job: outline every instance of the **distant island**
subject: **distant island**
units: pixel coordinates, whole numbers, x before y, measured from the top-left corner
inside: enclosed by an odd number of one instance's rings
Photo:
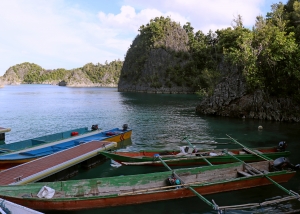
[[[117,87],[117,85],[119,80],[120,72],[124,61],[116,60],[109,63],[106,61],[104,65],[99,63],[95,65],[91,63],[86,64],[82,67],[70,70],[67,70],[62,68],[51,70],[47,70],[36,64],[27,62],[15,65],[9,68],[4,75],[0,78],[0,83],[8,85],[27,84],[49,84],[62,86],[75,87]]]

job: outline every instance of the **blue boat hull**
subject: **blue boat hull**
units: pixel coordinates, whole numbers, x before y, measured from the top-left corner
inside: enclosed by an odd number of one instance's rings
[[[76,136],[72,136],[65,139],[46,143],[41,143],[31,147],[20,150],[16,152],[11,152],[0,155],[0,170],[2,170],[16,166],[33,160],[41,157],[53,154],[57,152],[65,150],[76,146],[80,144],[88,143],[95,140],[100,141],[120,142],[127,139],[131,137],[132,129],[123,130],[118,128],[113,129],[105,131],[95,130],[97,131],[90,131],[80,135]],[[75,132],[73,131],[68,131],[70,134]],[[45,136],[41,138],[47,139],[47,136]]]

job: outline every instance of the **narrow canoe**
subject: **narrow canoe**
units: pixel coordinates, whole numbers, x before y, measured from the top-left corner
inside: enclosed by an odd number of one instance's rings
[[[0,155],[0,171],[6,169],[28,162],[38,158],[56,153],[63,150],[71,148],[83,143],[87,143],[93,141],[104,141],[117,142],[117,143],[130,138],[133,130],[129,129],[124,130],[119,128],[114,128],[106,131],[96,130],[87,132],[83,134],[72,136],[74,137],[69,137],[65,139],[56,141],[46,142],[21,150],[14,152],[8,152],[4,154]],[[71,136],[74,132],[70,132]]]
[[[124,165],[143,165],[162,166],[162,163],[154,156],[158,154],[168,165],[173,166],[205,165],[208,163],[203,159],[205,158],[213,164],[222,164],[227,163],[236,162],[236,160],[230,156],[223,152],[223,150],[201,150],[194,153],[183,153],[179,151],[150,151],[128,152],[124,151],[122,152],[111,151],[113,152],[106,152],[104,151],[99,153],[105,156]],[[280,157],[288,157],[291,153],[288,151],[280,151],[275,147],[263,147],[259,148],[254,148],[250,150],[254,151],[258,154],[262,154],[274,160]],[[264,160],[257,155],[250,153],[242,148],[240,149],[236,149],[226,150],[241,160],[245,162],[253,162],[260,161]]]
[[[42,183],[34,183],[18,186],[0,186],[0,197],[13,202],[39,211],[60,210],[79,210],[141,203],[182,198],[195,196],[193,192],[188,187],[203,195],[250,188],[255,187],[272,184],[269,178],[278,183],[286,182],[295,175],[295,171],[286,170],[274,171],[272,165],[273,161],[262,161],[246,164],[241,162],[210,166],[177,169],[172,172],[170,171],[142,174],[100,178]],[[181,179],[179,185],[173,185],[170,181],[174,175]],[[253,168],[260,171],[258,174],[253,173]]]

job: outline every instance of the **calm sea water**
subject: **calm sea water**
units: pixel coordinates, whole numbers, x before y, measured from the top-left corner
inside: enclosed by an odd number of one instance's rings
[[[249,147],[274,146],[284,139],[288,144],[288,149],[293,152],[290,158],[292,163],[300,163],[300,140],[299,136],[300,124],[294,123],[284,123],[245,119],[236,119],[199,115],[195,114],[195,108],[200,101],[196,95],[149,94],[133,93],[119,93],[116,88],[72,88],[47,85],[22,85],[18,86],[6,86],[0,89],[0,126],[13,129],[6,136],[6,143],[11,143],[17,141],[68,130],[81,127],[90,127],[94,124],[98,124],[103,130],[121,126],[126,122],[133,130],[131,144],[122,150],[161,149],[173,149],[186,144],[182,139],[185,135],[199,148],[232,148],[237,146],[232,144],[222,145],[217,145],[218,141],[224,143],[229,142],[218,138],[226,138],[226,134],[235,138],[240,142]],[[217,213],[196,197],[186,199],[181,199],[128,206],[73,212],[82,214],[103,213],[107,214],[122,213],[170,213],[174,214]],[[206,197],[210,200],[214,199],[218,205],[230,205],[263,201],[286,195],[283,191],[274,186],[265,187],[211,195]],[[110,162],[108,161],[101,165],[88,171],[83,171],[77,176],[71,179],[91,178],[102,176],[116,176],[165,170],[164,168],[134,167],[121,167],[117,169],[110,166]],[[271,206],[249,210],[228,211],[225,213],[282,213],[300,209],[300,201],[291,201]],[[300,193],[300,178],[299,173],[283,186]],[[205,142],[216,142],[215,145],[196,144]],[[258,131],[258,125],[263,125],[264,130]]]

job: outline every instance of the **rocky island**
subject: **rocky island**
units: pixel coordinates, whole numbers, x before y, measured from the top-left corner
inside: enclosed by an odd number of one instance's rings
[[[7,85],[28,84],[47,84],[63,86],[74,87],[117,87],[118,82],[123,61],[116,60],[109,63],[107,62],[103,65],[99,63],[95,65],[91,63],[86,64],[82,67],[70,70],[63,69],[63,68],[51,70],[47,70],[36,64],[27,62],[10,67],[6,72],[0,79],[3,83]]]

